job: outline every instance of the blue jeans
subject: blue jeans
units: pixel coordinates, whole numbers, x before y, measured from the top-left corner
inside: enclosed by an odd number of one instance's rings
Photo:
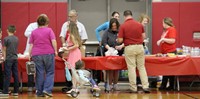
[[[12,73],[12,75],[14,79],[14,93],[18,93],[19,87],[18,72],[18,63],[17,59],[12,59],[14,60],[6,60],[4,63],[4,80],[3,93],[7,94],[9,89],[11,76],[11,71]]]
[[[52,91],[54,84],[54,77],[55,63],[54,54],[47,54],[45,55],[41,55],[33,56],[32,59],[35,63],[36,69],[36,81],[35,81],[37,93],[35,94],[39,95],[43,94],[43,91],[45,91],[49,93],[52,93]]]
[[[4,80],[3,75],[3,69],[2,71],[3,67],[2,69],[2,63],[0,63],[0,90],[3,90],[3,78]]]

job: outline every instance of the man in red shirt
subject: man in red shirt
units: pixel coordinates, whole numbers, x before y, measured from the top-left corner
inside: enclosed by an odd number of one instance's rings
[[[136,75],[136,66],[138,70],[139,71],[139,75],[140,75],[143,88],[144,92],[146,93],[150,93],[149,88],[149,84],[147,75],[146,70],[144,64],[145,60],[144,53],[144,49],[142,44],[145,36],[143,25],[135,21],[132,17],[132,13],[130,10],[126,10],[125,12],[124,10],[124,16],[125,22],[121,25],[119,30],[117,42],[121,43],[123,42],[125,46],[125,51],[124,49],[126,63],[127,63],[129,79],[130,83],[130,88],[131,92],[137,92]]]

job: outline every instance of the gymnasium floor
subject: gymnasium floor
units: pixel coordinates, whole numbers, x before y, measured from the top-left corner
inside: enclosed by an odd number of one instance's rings
[[[200,91],[198,87],[193,87],[192,91],[187,88],[184,88],[184,91],[158,91],[158,89],[156,88],[151,88],[151,93],[148,94],[144,93],[140,87],[137,89],[139,90],[138,93],[130,93],[126,90],[128,90],[128,83],[120,83],[119,86],[120,91],[111,92],[107,93],[104,92],[104,88],[102,83],[101,85],[100,83],[101,93],[100,97],[94,97],[90,92],[90,87],[88,86],[82,86],[80,89],[79,87],[80,93],[76,99],[200,99]],[[60,99],[75,99],[70,96],[71,95],[63,94],[61,91],[62,86],[58,86],[60,87],[54,87],[53,92],[53,97],[37,97],[34,92],[27,92],[27,88],[25,87],[24,86],[22,94],[19,94],[19,96],[10,96],[7,98],[12,99],[18,99],[16,98],[23,99]],[[11,89],[12,91],[12,88]]]

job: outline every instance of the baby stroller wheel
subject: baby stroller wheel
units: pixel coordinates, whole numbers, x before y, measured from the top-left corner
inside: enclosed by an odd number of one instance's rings
[[[109,90],[105,90],[105,93],[109,93],[111,91]]]
[[[95,97],[99,97],[100,96],[100,92],[95,90],[93,92],[93,96]]]
[[[72,91],[71,94],[72,97],[75,98],[78,96],[78,93],[74,91]]]
[[[98,92],[96,92],[95,96],[98,97],[100,96],[100,93]]]
[[[90,91],[92,95],[94,91],[91,89],[90,90]]]
[[[72,89],[72,87],[64,87],[66,88],[62,88],[62,93],[66,93],[68,91]]]

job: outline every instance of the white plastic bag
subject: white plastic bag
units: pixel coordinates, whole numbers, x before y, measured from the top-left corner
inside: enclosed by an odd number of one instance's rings
[[[112,48],[108,49],[109,50],[105,52],[105,56],[118,56],[117,53],[118,55],[118,51],[115,49],[111,47]]]

